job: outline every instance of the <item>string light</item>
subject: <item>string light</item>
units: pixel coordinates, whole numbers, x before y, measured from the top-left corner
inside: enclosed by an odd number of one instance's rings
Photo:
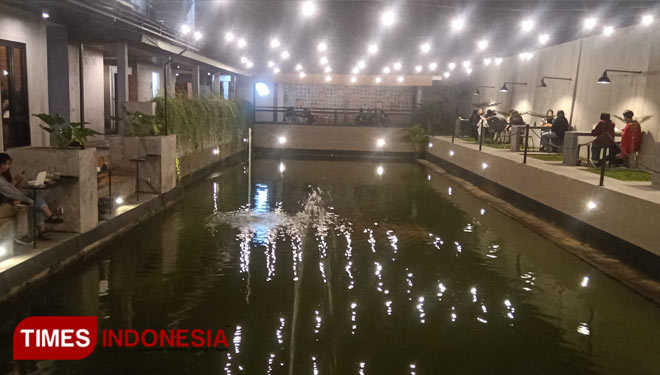
[[[295,68],[296,71],[301,71],[303,68],[304,67],[300,64],[297,64]]]
[[[381,77],[376,77],[375,80],[376,83],[381,83],[382,81]]]
[[[452,71],[456,68],[456,64],[455,62],[451,62],[448,64],[448,68]]]
[[[272,49],[276,49],[277,48],[281,45],[280,41],[276,38],[272,38],[270,42],[270,46]]]
[[[325,74],[326,73],[330,73],[332,70],[330,66],[326,66],[324,69]]]
[[[503,59],[498,57],[499,58],[495,58],[494,60],[495,64],[499,66],[503,61]]]
[[[245,48],[247,45],[246,39],[242,38],[238,40],[237,45],[239,49]]]
[[[320,42],[317,46],[317,51],[319,52],[323,52],[327,50],[328,48],[327,44],[324,42]]]
[[[355,83],[357,80],[358,79],[354,76],[353,75],[350,79],[351,84],[352,83]]]
[[[465,25],[465,20],[462,18],[457,18],[453,20],[452,19],[451,26],[454,31],[459,31],[463,29]]]
[[[325,81],[328,82],[332,80],[332,77],[329,75],[328,74],[325,78]]]
[[[521,22],[521,27],[523,31],[524,32],[528,32],[532,30],[534,28],[535,24],[534,20],[530,19],[526,19]]]
[[[399,62],[397,62],[393,64],[393,67],[395,71],[400,71],[402,68],[402,64]]]
[[[273,69],[273,73],[276,74],[278,74],[280,72],[280,68],[276,67]]]
[[[185,35],[189,34],[191,30],[190,26],[183,24],[182,26],[181,24],[180,30],[183,35]]]
[[[366,63],[362,60],[360,60],[357,65],[358,69],[364,69],[366,67]]]
[[[273,68],[275,65],[276,64],[272,61],[268,61],[267,65],[269,68]]]
[[[395,22],[396,18],[396,16],[393,10],[389,9],[383,12],[381,16],[381,24],[384,26],[388,27],[392,26]]]
[[[646,26],[651,25],[654,21],[654,16],[649,14],[645,14],[647,15],[643,15],[641,19],[641,23]]]
[[[595,18],[591,17],[590,18],[586,18],[584,21],[584,25],[583,25],[586,30],[591,30],[596,26],[597,22],[597,21]]]
[[[199,31],[195,31],[194,34],[194,39],[197,41],[201,40],[203,36],[204,35],[200,32]]]
[[[353,67],[351,72],[353,73],[351,74],[357,74],[359,73],[359,69],[357,67]]]
[[[450,77],[450,73],[448,72],[444,72],[443,74],[444,78],[448,78]]]
[[[418,74],[419,73],[422,71],[423,67],[421,65],[417,65],[416,67],[415,65],[415,70]]]
[[[492,60],[491,58],[484,58],[483,62],[485,66],[489,66],[491,64]]]
[[[404,77],[402,76],[398,76],[397,81],[400,83],[404,82]]]
[[[231,32],[226,32],[224,38],[226,42],[231,42],[235,39],[235,35]]]
[[[437,63],[433,62],[429,64],[429,70],[431,71],[435,71],[437,69],[438,65]]]
[[[605,26],[603,29],[603,35],[605,36],[609,36],[613,34],[614,32],[614,27],[612,26]]]
[[[285,51],[282,52],[281,55],[280,55],[283,60],[287,60],[290,56],[289,52],[285,50]]]
[[[489,42],[486,40],[481,40],[477,42],[477,45],[480,50],[485,50],[488,46]]]
[[[427,54],[426,53],[430,52],[431,48],[431,47],[430,43],[426,42],[420,45],[420,49],[423,53]]]
[[[323,66],[327,65],[328,63],[328,58],[324,56],[319,60],[320,65]]]
[[[391,70],[389,70],[391,69],[387,66],[383,68],[382,72],[385,74],[389,74]]]
[[[543,34],[539,35],[539,41],[541,44],[545,44],[549,41],[550,37],[548,34]]]
[[[377,45],[372,43],[368,47],[368,53],[372,55],[376,54],[378,51],[378,47]]]
[[[301,6],[301,11],[303,16],[308,17],[312,16],[316,11],[316,4],[312,1],[304,1]]]
[[[305,72],[300,72],[299,74],[299,78],[303,79],[303,78],[307,77],[306,76]]]

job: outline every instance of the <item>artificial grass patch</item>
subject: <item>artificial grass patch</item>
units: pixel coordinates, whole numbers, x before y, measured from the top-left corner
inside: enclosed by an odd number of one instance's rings
[[[605,168],[605,176],[611,178],[623,181],[652,181],[652,175],[651,173],[639,170],[624,168]],[[581,168],[584,170],[596,174],[600,174],[601,170],[600,168]]]
[[[563,161],[563,155],[561,154],[528,154],[528,158],[529,157],[545,161]]]
[[[511,144],[503,143],[505,144],[497,143],[485,143],[482,145],[489,147],[499,149],[509,149],[511,148]]]

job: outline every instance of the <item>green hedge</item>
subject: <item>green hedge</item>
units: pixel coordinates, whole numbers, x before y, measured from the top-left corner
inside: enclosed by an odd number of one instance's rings
[[[181,96],[173,98],[168,98],[168,134],[177,134],[177,144],[188,149],[200,150],[220,144],[225,144],[242,139],[247,133],[247,129],[251,124],[253,118],[251,102],[243,101],[239,102],[220,98],[197,98],[191,99]],[[159,123],[164,127],[164,98],[160,97],[153,100],[157,103],[156,115]]]

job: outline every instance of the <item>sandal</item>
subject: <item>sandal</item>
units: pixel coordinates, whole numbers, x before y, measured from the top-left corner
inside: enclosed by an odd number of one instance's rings
[[[49,217],[45,219],[45,222],[51,224],[58,224],[63,222],[63,217],[54,214]]]

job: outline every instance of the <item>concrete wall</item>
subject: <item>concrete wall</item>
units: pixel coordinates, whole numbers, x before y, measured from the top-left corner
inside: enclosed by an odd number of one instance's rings
[[[0,4],[0,39],[22,43],[26,44],[26,55],[29,109],[31,114],[48,113],[49,109],[48,102],[48,82],[46,25],[37,12],[30,13]],[[31,141],[31,146],[46,146],[50,144],[49,135],[38,126],[41,122],[38,118],[30,117]],[[4,148],[0,142],[0,149]]]
[[[104,128],[105,109],[104,96],[105,92],[104,77],[103,52],[86,46],[84,49],[84,69],[85,121],[90,123],[86,126],[99,132],[104,133]],[[79,70],[79,48],[77,44],[69,44],[68,48],[69,52],[69,84],[70,106],[70,120],[74,122],[80,121],[80,93]]]
[[[481,95],[474,97],[474,102],[494,101],[502,103],[495,108],[502,110],[514,109],[544,114],[547,109],[564,110],[568,118],[572,118],[572,124],[578,131],[590,130],[598,120],[601,112],[609,112],[620,116],[625,109],[632,109],[637,116],[654,115],[653,119],[641,125],[646,134],[640,158],[640,163],[652,169],[654,163],[655,145],[660,129],[660,42],[657,37],[660,32],[660,24],[649,26],[640,25],[618,29],[609,38],[595,31],[593,36],[563,44],[549,47],[536,51],[531,61],[523,61],[517,56],[504,58],[501,65],[477,66],[471,82],[476,86],[483,85],[495,86],[494,89],[481,88]],[[596,83],[605,69],[638,70],[644,71],[643,75],[608,73],[612,83],[608,86]],[[546,80],[547,88],[538,88],[542,76],[570,77],[573,81]],[[525,82],[528,86],[508,85],[509,93],[500,93],[499,89],[505,81]],[[531,123],[541,120],[527,115],[524,119]],[[624,124],[614,118],[617,127],[622,128]],[[576,93],[574,109],[571,114],[574,92]]]
[[[160,66],[141,63],[137,63],[137,101],[151,101],[154,97],[152,93],[152,73],[155,72],[159,74],[160,87],[159,92],[162,96],[163,89],[164,89],[162,68]]]
[[[340,151],[352,151],[373,152],[377,151],[390,152],[403,152],[410,153],[414,152],[413,147],[410,143],[403,141],[405,130],[398,128],[362,127],[328,126],[296,125],[285,124],[255,124],[253,131],[253,146],[257,148],[279,148],[307,150]],[[376,147],[377,140],[383,138],[387,144],[381,148]],[[280,136],[284,136],[287,140],[284,146],[280,145],[278,140]]]
[[[528,159],[528,164],[523,164],[519,161],[501,157],[488,152],[479,152],[476,148],[451,143],[436,136],[433,141],[434,146],[426,152],[538,202],[619,238],[623,239],[656,255],[660,255],[660,235],[652,218],[660,217],[660,205],[629,194],[625,194],[610,188],[568,177],[554,172],[543,167],[535,167],[534,163],[545,163],[541,161]],[[586,206],[589,201],[595,202],[597,207],[591,210]],[[487,168],[483,168],[482,163],[487,163]],[[450,157],[449,150],[455,151]],[[599,176],[593,175],[594,180]]]

